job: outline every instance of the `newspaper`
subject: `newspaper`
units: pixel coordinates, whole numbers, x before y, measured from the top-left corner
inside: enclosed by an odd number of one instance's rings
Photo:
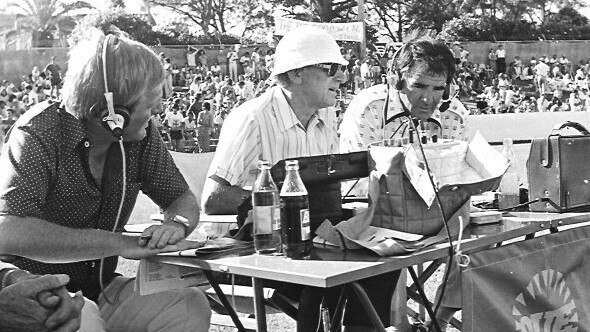
[[[189,267],[166,264],[143,258],[140,262],[136,279],[135,290],[140,292],[142,296],[175,289],[179,289],[208,284],[208,281],[201,269]]]

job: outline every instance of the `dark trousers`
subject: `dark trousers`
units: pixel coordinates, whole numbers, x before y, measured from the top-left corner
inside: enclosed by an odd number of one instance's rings
[[[506,65],[505,58],[498,58],[496,61],[497,69],[498,73],[505,73],[506,69]]]

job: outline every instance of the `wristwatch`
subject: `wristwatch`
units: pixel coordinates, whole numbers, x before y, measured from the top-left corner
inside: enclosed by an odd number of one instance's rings
[[[188,219],[180,215],[175,215],[174,217],[170,219],[171,221],[180,225],[183,226],[183,227],[185,231],[185,237],[189,235],[190,224],[189,223]]]

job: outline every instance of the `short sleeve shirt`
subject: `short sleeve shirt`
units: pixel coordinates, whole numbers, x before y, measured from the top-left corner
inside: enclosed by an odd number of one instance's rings
[[[208,176],[215,175],[228,181],[231,185],[243,187],[252,185],[255,179],[257,170],[257,163],[259,159],[268,161],[273,165],[286,158],[338,153],[337,123],[335,111],[333,107],[321,109],[312,117],[307,128],[302,125],[289,105],[281,87],[275,85],[262,95],[243,104],[229,114],[223,125],[217,149],[213,160],[210,166]]]
[[[175,115],[173,111],[169,111],[166,115],[164,119],[164,122],[166,122],[168,126],[172,127],[173,128],[179,128],[184,118],[182,114],[178,111]]]
[[[101,186],[97,185],[89,169],[88,155],[92,145],[86,137],[84,125],[81,121],[55,104],[44,102],[35,106],[19,119],[8,134],[0,160],[0,215],[9,215],[38,218],[68,228],[113,230],[122,193],[123,178],[121,154],[118,143],[114,143],[108,148]],[[127,183],[122,215],[116,231],[122,233],[134,206],[139,189],[163,209],[188,190],[188,185],[178,170],[155,128],[150,124],[147,129],[147,136],[139,142],[125,142]],[[62,264],[48,264],[20,257],[14,264],[35,274],[68,274],[71,280],[67,288],[73,292],[81,289],[87,298],[97,297],[100,290],[98,282],[99,260]],[[105,259],[104,275],[106,281],[113,277],[117,264],[117,256]]]
[[[361,91],[352,101],[344,114],[340,129],[340,152],[366,151],[371,143],[381,142],[385,138],[396,138],[407,137],[410,126],[409,118],[403,115],[402,108],[394,94],[390,99],[387,112],[387,122],[383,131],[384,108],[387,94],[387,88],[385,84],[380,84]],[[448,110],[441,114],[437,108],[428,122],[434,124],[430,126],[431,134],[435,134],[442,138],[463,140],[467,138],[467,119],[468,111],[457,99],[453,98]]]

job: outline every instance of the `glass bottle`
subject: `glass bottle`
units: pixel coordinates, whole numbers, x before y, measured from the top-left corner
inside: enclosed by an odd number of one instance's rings
[[[500,184],[500,194],[498,203],[498,207],[501,209],[513,207],[520,204],[519,185],[519,176],[516,156],[513,147],[513,142],[511,138],[505,138],[503,142],[503,147],[502,154],[508,161],[510,165],[502,177]]]
[[[308,193],[299,174],[299,165],[297,160],[288,160],[285,165],[286,171],[286,176],[280,192],[281,210],[281,231],[283,254],[290,258],[299,259],[309,257],[312,245],[309,208]]]
[[[256,180],[253,186],[252,194],[254,233],[254,243],[256,252],[260,254],[274,254],[280,252],[281,248],[280,219],[280,201],[277,187],[272,178],[270,170],[270,162],[259,159],[258,166],[259,172]]]

